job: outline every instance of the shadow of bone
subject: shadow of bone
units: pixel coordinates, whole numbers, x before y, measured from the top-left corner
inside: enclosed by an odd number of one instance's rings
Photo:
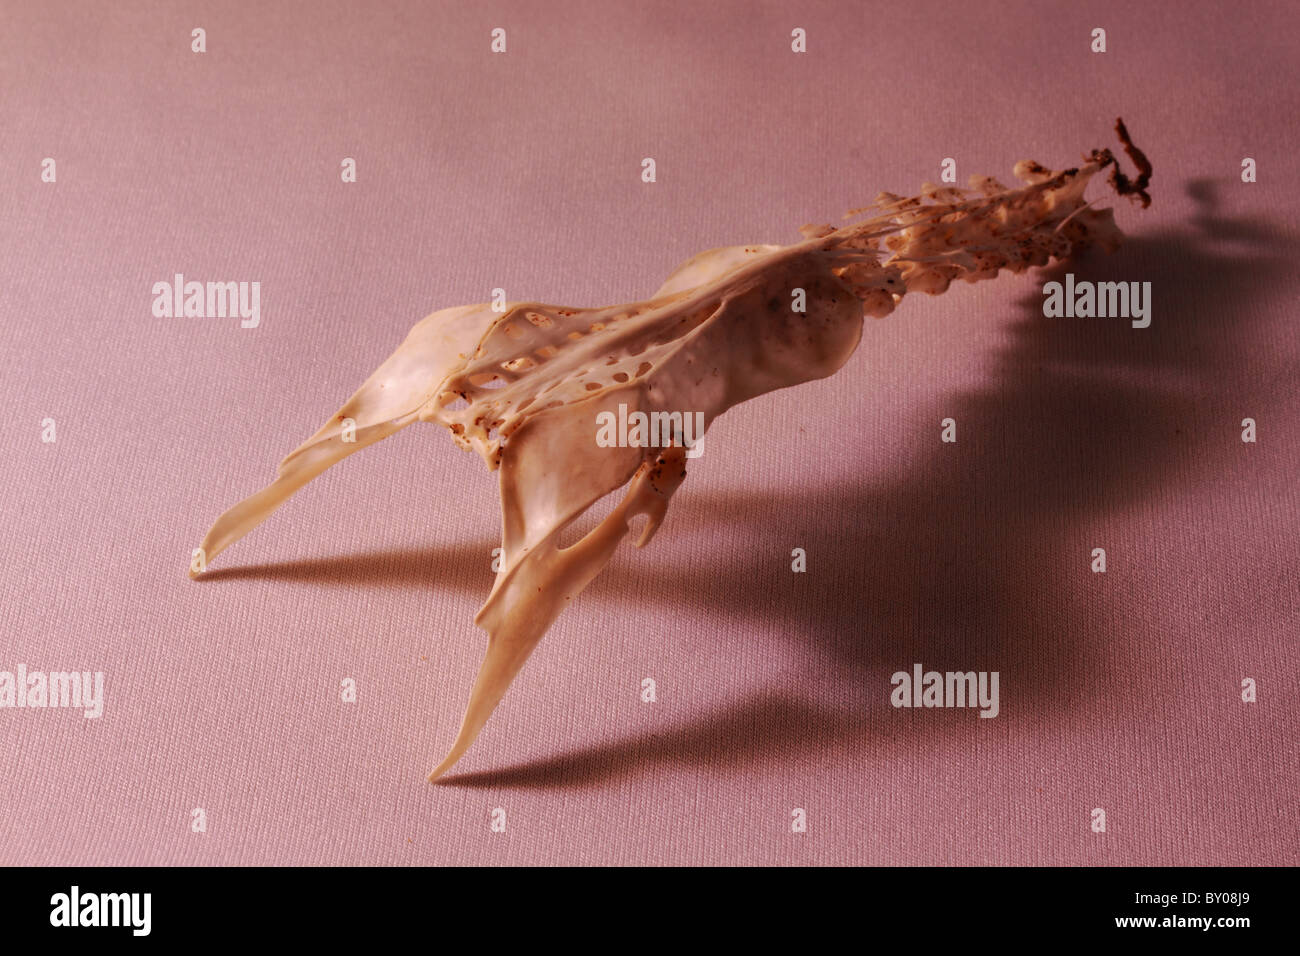
[[[399,549],[253,565],[213,568],[194,580],[200,583],[256,579],[307,583],[333,587],[360,587],[390,589],[429,587],[469,592],[481,591],[485,597],[492,585],[491,552],[497,543],[484,540],[474,544],[459,544],[441,547]]]
[[[1212,233],[1200,229],[1132,237],[1114,255],[1091,255],[1038,272],[1035,292],[1018,301],[1007,347],[995,357],[990,378],[979,387],[938,397],[933,401],[933,451],[918,464],[874,482],[796,492],[695,493],[687,481],[675,517],[685,526],[741,525],[756,544],[743,550],[718,547],[719,562],[684,573],[660,566],[655,589],[635,589],[637,597],[702,592],[733,620],[773,621],[793,636],[833,651],[838,662],[871,670],[899,658],[898,640],[919,651],[957,657],[972,651],[1034,665],[1068,660],[1035,645],[1100,637],[1080,632],[1083,615],[1060,603],[1074,595],[1102,595],[1090,580],[1091,526],[1137,503],[1157,498],[1177,509],[1177,495],[1234,449],[1228,437],[1237,423],[1212,401],[1216,394],[1244,395],[1270,378],[1253,337],[1261,298],[1295,261],[1276,236],[1257,228],[1248,252],[1217,249]],[[1154,316],[1150,328],[1133,328],[1127,318],[1045,318],[1041,284],[1063,280],[1068,271],[1079,281],[1150,281]],[[609,600],[628,600],[634,587],[622,573],[592,585],[590,594]],[[790,574],[790,549],[807,541],[816,574]],[[801,542],[783,537],[791,521],[770,532],[773,514],[798,514]],[[1070,677],[1059,669],[1035,685],[1054,699]],[[948,416],[958,420],[958,444],[939,443],[939,421]]]
[[[774,765],[786,760],[791,753],[807,749],[810,743],[826,748],[855,744],[870,738],[870,724],[866,715],[833,710],[787,694],[763,690],[725,707],[710,709],[706,720],[698,718],[654,732],[630,736],[499,769],[458,773],[442,778],[434,785],[480,789],[500,788],[549,790],[560,786],[577,789],[600,785],[607,780],[650,770],[655,767],[687,764],[719,770],[741,770],[759,763]]]

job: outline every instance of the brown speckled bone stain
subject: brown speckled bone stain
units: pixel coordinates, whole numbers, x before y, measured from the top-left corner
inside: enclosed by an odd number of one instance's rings
[[[1121,238],[1110,209],[1094,209],[1082,197],[1091,176],[1112,165],[1115,191],[1146,203],[1151,167],[1118,120],[1115,129],[1139,173],[1134,181],[1123,175],[1109,150],[1093,150],[1080,167],[1055,173],[1029,161],[1017,164],[1015,174],[1025,185],[1011,190],[987,177],[972,177],[970,191],[925,184],[919,197],[878,196],[869,218],[843,227],[805,226],[798,244],[724,247],[700,253],[681,265],[649,300],[588,310],[523,302],[496,313],[486,304],[445,309],[426,317],[324,427],[281,462],[275,482],[222,514],[201,543],[207,562],[261,522],[302,486],[335,463],[419,420],[443,424],[459,446],[477,451],[500,476],[503,529],[503,566],[476,621],[490,637],[455,743],[429,779],[438,778],[465,753],[546,630],[564,608],[604,567],[638,515],[649,518],[637,546],[647,545],[664,519],[669,500],[685,476],[685,448],[598,448],[595,416],[625,403],[629,412],[703,412],[705,425],[734,405],[764,393],[830,375],[842,366],[859,344],[863,316],[885,317],[908,292],[943,293],[954,279],[974,281],[1045,264],[1094,243],[1112,251]],[[559,535],[599,499],[630,482],[624,500],[593,530],[570,547],[559,547]],[[791,310],[794,289],[806,290],[806,313]],[[342,441],[344,419],[355,421],[355,442]]]

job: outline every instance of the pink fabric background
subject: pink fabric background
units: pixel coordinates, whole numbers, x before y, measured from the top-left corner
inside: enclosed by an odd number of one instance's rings
[[[0,668],[104,670],[105,715],[0,710],[0,863],[832,863],[1297,864],[1298,352],[1296,57],[1300,23],[1294,4],[776,4],[54,3],[14,1],[0,37],[0,312],[4,317]],[[434,427],[416,426],[330,471],[191,583],[187,556],[219,512],[271,480],[276,462],[330,416],[425,313],[491,296],[590,306],[645,297],[681,259],[716,244],[797,240],[797,227],[938,177],[941,160],[1005,179],[1021,157],[1062,168],[1112,137],[1120,114],[1157,168],[1148,212],[1108,196],[1131,240],[1121,252],[1070,266],[1081,279],[1152,281],[1155,318],[1145,332],[1113,319],[1043,319],[1040,274],[909,298],[890,319],[867,322],[861,348],[836,377],[752,401],[719,420],[652,547],[629,548],[552,628],[448,786],[423,780],[452,740],[485,640],[471,619],[488,592],[499,521],[494,477]],[[939,669],[1000,670],[1002,714],[891,708],[889,675],[917,661]],[[151,284],[179,272],[193,279],[262,282],[262,322],[153,318]],[[506,27],[509,53],[489,54],[489,30]],[[958,419],[958,444],[939,444],[940,419]],[[1092,27],[1108,29],[1109,53],[1088,52]],[[809,832],[789,833],[790,808],[807,809]],[[358,159],[359,183],[339,182],[342,157]],[[809,573],[790,573],[791,548],[808,549]],[[1090,573],[1091,548],[1106,547],[1110,572]],[[1239,701],[1242,676],[1258,680],[1259,703]],[[788,51],[794,26],[808,30],[808,54]],[[1259,183],[1239,182],[1244,156],[1258,160]],[[1239,441],[1243,417],[1259,421],[1258,444]],[[341,678],[358,681],[358,703],[339,702]],[[658,184],[638,180],[644,156],[658,161]],[[638,700],[644,676],[658,681],[658,704]],[[39,181],[43,157],[57,159],[58,184]],[[1091,808],[1106,808],[1108,833],[1089,831]],[[207,29],[208,53],[189,52],[194,26]],[[40,443],[42,418],[57,419],[58,442]],[[492,808],[507,810],[507,833],[489,832]],[[207,834],[190,832],[194,807],[207,810]]]

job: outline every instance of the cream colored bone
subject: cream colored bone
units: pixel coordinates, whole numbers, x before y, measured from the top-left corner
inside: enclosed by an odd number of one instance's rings
[[[455,742],[429,779],[438,778],[464,754],[551,623],[603,568],[638,514],[649,518],[638,547],[646,545],[663,520],[669,500],[686,474],[682,448],[600,448],[595,441],[596,414],[623,404],[633,411],[703,412],[705,425],[734,405],[766,392],[833,374],[858,345],[863,315],[886,316],[909,290],[939,294],[956,278],[973,281],[1046,263],[1094,242],[1112,250],[1120,238],[1109,210],[1093,210],[1081,198],[1088,179],[1112,160],[1096,152],[1084,166],[1058,174],[1024,162],[1015,171],[1027,185],[1009,190],[989,178],[971,177],[972,191],[926,185],[921,196],[906,199],[881,193],[868,219],[848,226],[804,226],[805,242],[727,247],[702,252],[682,264],[648,300],[600,308],[567,308],[536,303],[512,303],[503,314],[481,305],[440,310],[417,324],[402,344],[316,434],[281,462],[275,482],[220,516],[201,544],[209,562],[330,465],[418,420],[445,425],[460,446],[475,449],[500,476],[504,562],[476,622],[488,632],[488,646]],[[559,535],[602,497],[630,482],[622,503],[578,543],[559,548]],[[356,443],[341,440],[346,418],[356,423]],[[807,312],[792,311],[794,290],[803,289]]]

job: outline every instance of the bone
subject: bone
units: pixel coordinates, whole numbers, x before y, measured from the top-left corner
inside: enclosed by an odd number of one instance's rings
[[[678,267],[650,298],[596,309],[513,302],[501,313],[484,304],[440,310],[417,324],[399,347],[322,428],[281,462],[275,482],[221,514],[201,543],[207,563],[267,518],[303,485],[344,458],[418,421],[446,426],[457,446],[477,452],[499,477],[503,522],[501,571],[475,622],[489,634],[487,648],[454,743],[428,779],[439,779],[466,753],[551,624],[609,562],[637,514],[649,517],[638,547],[646,545],[664,522],[670,499],[687,475],[682,447],[598,447],[595,416],[622,406],[641,413],[702,413],[705,428],[728,409],[758,395],[832,375],[859,345],[864,317],[883,318],[910,293],[942,294],[956,281],[975,282],[1060,260],[1092,245],[1113,251],[1121,239],[1110,209],[1096,209],[1082,197],[1091,176],[1111,165],[1115,190],[1147,204],[1150,164],[1145,162],[1136,185],[1124,178],[1109,150],[1093,150],[1082,165],[1059,172],[1025,160],[1014,167],[1022,186],[1009,189],[989,177],[971,176],[971,190],[931,186],[909,199],[882,192],[862,220],[842,226],[804,226],[802,242],[721,247],[696,254]],[[599,500],[631,482],[624,499],[594,530],[569,547],[558,546],[563,533]],[[347,419],[354,421],[356,442],[343,441]],[[1135,151],[1124,129],[1120,137],[1131,157]],[[806,311],[793,310],[801,289]]]

